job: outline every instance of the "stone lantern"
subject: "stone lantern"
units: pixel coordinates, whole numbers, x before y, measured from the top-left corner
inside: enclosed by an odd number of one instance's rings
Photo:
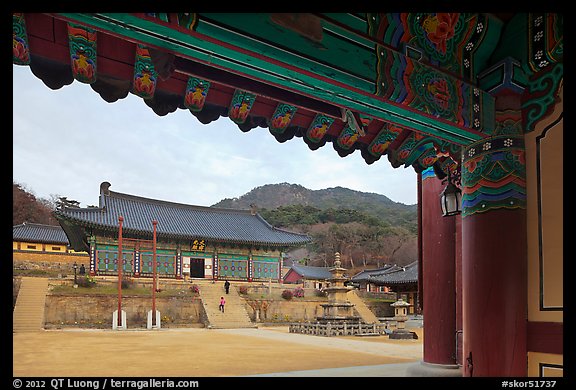
[[[394,319],[396,322],[396,328],[389,336],[390,339],[413,339],[414,337],[413,333],[405,329],[405,323],[407,320],[408,308],[412,305],[401,298],[400,299],[390,305],[390,306],[394,307],[395,313]]]

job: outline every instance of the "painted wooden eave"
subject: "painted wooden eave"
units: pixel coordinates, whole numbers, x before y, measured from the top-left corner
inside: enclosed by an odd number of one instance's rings
[[[54,16],[70,21],[83,24],[131,40],[174,53],[185,58],[268,83],[307,96],[361,113],[461,145],[465,145],[483,138],[481,133],[465,127],[455,125],[447,120],[380,99],[372,93],[366,91],[366,82],[345,74],[334,75],[334,70],[283,51],[247,38],[243,39],[234,34],[235,42],[228,42],[222,39],[231,38],[222,29],[208,28],[205,34],[194,31],[180,31],[169,24],[141,14],[93,14],[65,13]]]

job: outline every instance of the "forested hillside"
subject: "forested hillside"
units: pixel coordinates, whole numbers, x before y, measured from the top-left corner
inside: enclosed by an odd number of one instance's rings
[[[297,184],[282,183],[278,184],[269,184],[255,188],[238,198],[226,198],[212,206],[216,207],[248,209],[252,203],[260,209],[273,210],[283,206],[296,205],[310,206],[322,210],[355,210],[380,219],[393,226],[402,227],[416,234],[417,230],[417,205],[407,205],[393,201],[381,194],[362,192],[340,187],[317,190],[311,190]]]
[[[354,269],[380,266],[385,263],[407,264],[417,259],[417,205],[406,205],[392,201],[384,195],[356,191],[340,187],[318,190],[311,190],[296,184],[281,183],[265,185],[254,189],[238,198],[228,198],[216,203],[214,207],[245,209],[256,207],[259,214],[273,226],[309,234],[314,241],[306,247],[289,253],[288,257],[292,260],[298,260],[311,265],[332,266],[334,252],[340,252],[344,267]]]

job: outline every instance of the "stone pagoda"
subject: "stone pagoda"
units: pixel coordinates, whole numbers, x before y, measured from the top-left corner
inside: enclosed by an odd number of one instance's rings
[[[345,285],[345,281],[349,280],[344,274],[345,268],[341,268],[340,254],[336,251],[334,265],[329,271],[333,276],[329,279],[329,286],[324,289],[328,296],[328,303],[322,304],[323,310],[323,315],[317,318],[318,322],[323,323],[336,323],[344,321],[348,323],[358,323],[360,317],[354,314],[354,304],[349,302],[347,298],[347,293],[354,288]]]
[[[382,335],[385,331],[385,325],[380,323],[367,324],[360,321],[360,317],[354,314],[355,305],[348,300],[347,293],[354,288],[345,286],[345,282],[349,279],[344,275],[345,268],[341,268],[340,253],[335,253],[334,267],[328,270],[332,276],[328,281],[330,285],[323,290],[327,293],[328,302],[320,305],[323,309],[323,315],[316,317],[316,321],[312,322],[301,322],[289,324],[289,333],[298,333],[325,336],[371,335]]]

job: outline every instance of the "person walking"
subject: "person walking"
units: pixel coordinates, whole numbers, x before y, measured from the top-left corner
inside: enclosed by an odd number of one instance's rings
[[[229,293],[230,284],[228,280],[226,280],[224,284],[224,286],[226,294],[230,294]]]
[[[223,312],[224,314],[224,307],[226,302],[225,301],[224,297],[221,297],[220,300],[219,306],[219,310]]]

